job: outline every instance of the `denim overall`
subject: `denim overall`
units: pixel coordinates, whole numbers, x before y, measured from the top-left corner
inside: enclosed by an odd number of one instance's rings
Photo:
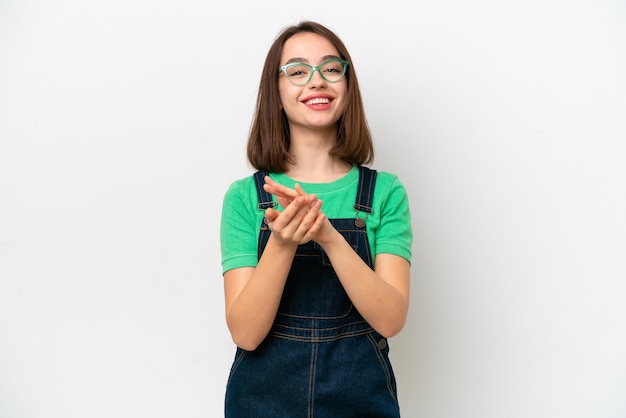
[[[312,241],[298,247],[272,329],[264,341],[253,352],[237,348],[226,391],[225,410],[227,418],[331,418],[400,417],[395,379],[389,359],[387,341],[366,322],[352,304],[325,254],[319,245]],[[373,263],[365,226],[366,215],[372,211],[371,205],[377,172],[361,166],[355,206],[356,218],[329,220],[371,268]],[[255,177],[260,211],[275,206],[271,196],[262,188],[264,172],[256,172]],[[263,220],[259,238],[258,252],[260,258],[271,232]]]

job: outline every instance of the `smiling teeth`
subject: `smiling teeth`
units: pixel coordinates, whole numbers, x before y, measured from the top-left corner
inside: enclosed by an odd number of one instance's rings
[[[330,103],[330,99],[326,98],[315,98],[306,102],[305,104],[309,105],[322,104],[326,104]]]

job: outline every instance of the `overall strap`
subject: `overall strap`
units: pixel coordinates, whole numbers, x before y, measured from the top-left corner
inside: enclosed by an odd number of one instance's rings
[[[367,216],[373,211],[372,206],[375,185],[376,181],[377,171],[368,168],[364,166],[359,166],[360,173],[359,174],[359,182],[358,182],[356,199],[354,207],[356,214],[355,225],[359,228],[365,228]],[[359,212],[365,212],[365,217],[361,218],[359,216]]]
[[[269,208],[275,208],[278,204],[272,200],[272,195],[265,191],[263,187],[264,183],[265,183],[264,178],[269,173],[266,171],[258,171],[254,173],[254,177],[258,199],[258,203],[257,208],[260,210],[265,210]]]
[[[364,166],[359,166],[360,173],[359,174],[359,180],[354,208],[356,211],[360,211],[368,213],[372,213],[372,205],[375,185],[376,181],[377,171]]]

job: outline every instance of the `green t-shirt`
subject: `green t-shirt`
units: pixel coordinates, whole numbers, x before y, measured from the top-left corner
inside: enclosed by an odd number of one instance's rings
[[[223,272],[239,267],[255,267],[258,262],[257,250],[260,227],[265,212],[257,208],[258,199],[253,176],[249,176],[232,183],[226,193],[223,202],[220,234]],[[408,198],[404,187],[395,175],[378,171],[373,201],[373,212],[367,216],[366,226],[368,238],[372,254],[388,253],[400,256],[411,262],[412,232]],[[338,180],[328,183],[308,183],[298,182],[306,193],[317,195],[323,202],[322,210],[328,218],[354,218],[356,214],[354,206],[360,169],[356,165],[347,174]],[[271,173],[270,177],[282,185],[293,188],[296,181],[282,173]],[[359,213],[359,218],[364,218],[366,213]]]

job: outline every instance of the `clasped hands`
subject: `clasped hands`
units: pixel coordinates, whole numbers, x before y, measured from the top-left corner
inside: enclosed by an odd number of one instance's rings
[[[264,177],[265,182],[264,187],[265,191],[275,196],[279,203],[285,209],[281,211],[271,208],[267,209],[265,215],[266,222],[275,237],[285,244],[303,244],[309,241],[313,240],[321,244],[325,240],[330,238],[330,234],[334,229],[321,209],[322,203],[315,194],[307,194],[298,183],[293,189],[273,181],[268,175]]]

